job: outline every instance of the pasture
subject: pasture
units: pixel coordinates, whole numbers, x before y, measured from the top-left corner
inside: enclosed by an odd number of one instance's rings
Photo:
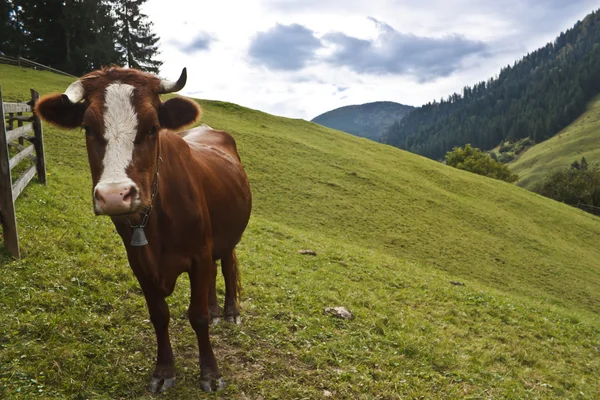
[[[171,309],[171,335],[178,376],[177,384],[164,398],[335,398],[353,399],[428,398],[597,398],[600,385],[600,219],[511,185],[447,167],[425,158],[303,121],[277,117],[229,103],[200,100],[204,113],[203,123],[233,133],[253,188],[254,213],[238,251],[242,274],[242,326],[223,324],[211,329],[213,347],[228,387],[216,395],[204,395],[199,388],[196,340],[186,315],[190,291],[186,276],[181,278],[168,302]],[[13,262],[4,251],[0,257],[0,398],[17,399],[43,398],[108,399],[150,398],[144,389],[153,367],[155,338],[141,291],[127,263],[123,247],[109,219],[93,216],[90,175],[82,132],[58,130],[44,125],[49,186],[29,185],[16,203],[23,259]],[[65,89],[72,79],[47,73],[0,65],[0,83],[7,101],[26,96],[31,86],[43,94]],[[345,322],[324,314],[323,307],[345,305],[356,317]],[[298,249],[315,249],[317,256],[299,255]],[[219,297],[223,296],[222,277],[218,277]]]
[[[528,149],[516,160],[509,164],[509,168],[520,176],[518,185],[531,189],[551,171],[568,167],[575,161],[580,161],[584,156],[589,164],[600,162],[600,117],[600,98],[596,98],[588,104],[588,109],[579,118],[553,137]]]

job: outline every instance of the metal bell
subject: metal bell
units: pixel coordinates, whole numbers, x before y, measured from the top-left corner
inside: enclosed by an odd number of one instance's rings
[[[143,228],[139,227],[137,227],[133,229],[133,233],[131,242],[131,246],[139,247],[147,245],[148,243],[145,233]]]

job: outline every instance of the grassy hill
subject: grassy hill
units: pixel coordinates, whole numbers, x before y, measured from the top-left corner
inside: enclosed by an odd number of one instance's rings
[[[511,185],[444,166],[429,159],[304,121],[277,117],[229,103],[201,100],[205,123],[233,133],[253,187],[255,209],[248,230],[239,247],[243,287],[242,326],[219,325],[211,331],[218,362],[229,385],[217,398],[323,398],[326,390],[335,398],[353,399],[426,398],[596,398],[600,384],[600,247],[600,219]],[[91,181],[82,132],[58,130],[45,125],[49,181],[47,188],[32,182],[16,203],[23,258],[17,262],[0,253],[0,398],[146,398],[144,387],[153,367],[155,339],[141,292],[128,266],[120,240],[108,218],[93,216],[90,197]],[[178,384],[165,398],[199,397],[196,341],[186,317],[189,289],[187,277],[182,276],[169,303],[171,307],[171,333],[178,374]],[[60,76],[0,65],[0,84],[8,98],[26,97],[30,86],[44,92],[64,89],[71,80]],[[324,314],[323,307],[345,305],[357,318],[344,322]],[[316,249],[317,257],[298,254],[301,248]],[[223,284],[219,278],[219,296],[223,295]]]
[[[326,112],[312,119],[312,121],[327,127],[343,131],[357,136],[364,137],[377,141],[386,130],[395,122],[400,120],[415,107],[387,101],[379,101],[358,105],[354,105],[342,107]]]
[[[553,170],[567,167],[575,160],[580,161],[583,156],[589,163],[600,162],[600,97],[596,97],[589,105],[585,113],[570,125],[553,137],[536,145],[525,152],[515,161],[509,165],[510,169],[520,176],[518,184],[529,189],[537,182]]]

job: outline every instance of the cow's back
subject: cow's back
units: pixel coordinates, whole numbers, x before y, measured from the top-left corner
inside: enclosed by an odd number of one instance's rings
[[[194,150],[198,150],[199,147],[204,146],[210,146],[224,152],[240,161],[240,158],[237,152],[236,144],[234,138],[227,132],[213,129],[207,125],[204,124],[196,128],[185,131],[181,134],[184,139],[190,146]]]

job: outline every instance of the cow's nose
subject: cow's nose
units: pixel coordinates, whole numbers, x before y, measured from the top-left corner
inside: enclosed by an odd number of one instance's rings
[[[97,213],[110,215],[126,213],[131,211],[132,202],[137,192],[135,185],[131,182],[121,182],[119,183],[108,183],[98,184],[95,189],[94,194],[96,205],[96,209]]]

